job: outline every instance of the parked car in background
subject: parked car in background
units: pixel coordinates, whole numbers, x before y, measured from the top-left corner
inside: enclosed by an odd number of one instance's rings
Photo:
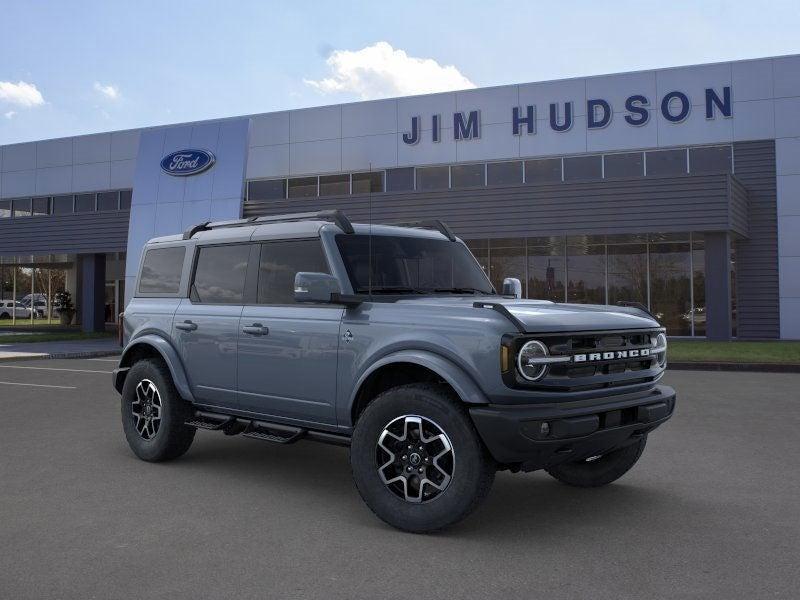
[[[6,320],[14,317],[18,319],[29,319],[31,314],[30,309],[24,306],[22,302],[10,300],[2,300],[0,303],[0,319]]]
[[[47,296],[41,293],[29,294],[23,297],[20,301],[24,307],[31,309],[32,299],[33,301],[34,318],[44,318],[47,314],[48,311]]]

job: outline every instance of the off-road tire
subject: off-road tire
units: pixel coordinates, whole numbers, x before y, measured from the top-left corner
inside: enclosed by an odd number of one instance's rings
[[[190,404],[181,398],[174,385],[168,368],[162,360],[150,358],[141,360],[135,363],[127,374],[123,388],[121,402],[121,415],[124,432],[130,448],[138,458],[150,462],[158,462],[178,458],[190,448],[197,429],[184,423],[191,418],[193,412]],[[144,439],[135,426],[137,421],[134,415],[132,405],[137,399],[137,386],[145,380],[154,383],[160,397],[161,409],[161,419],[157,430],[151,439]]]
[[[455,524],[473,512],[487,495],[494,480],[496,466],[485,448],[460,400],[445,385],[425,383],[398,386],[382,393],[369,404],[357,420],[350,449],[351,469],[356,486],[363,500],[380,519],[401,530],[417,533],[432,532]],[[421,503],[413,503],[398,496],[385,484],[378,473],[377,444],[380,436],[389,423],[401,416],[419,416],[436,424],[449,437],[453,453],[452,475],[448,485],[432,499]]]
[[[568,462],[546,469],[549,474],[562,483],[577,487],[599,487],[610,484],[618,479],[631,469],[641,456],[645,448],[647,439],[645,435],[637,442],[605,454],[594,460],[585,460],[573,462]]]

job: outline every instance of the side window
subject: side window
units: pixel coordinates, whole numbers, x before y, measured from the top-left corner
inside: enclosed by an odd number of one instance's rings
[[[297,272],[313,272],[330,273],[319,239],[263,243],[261,248],[258,287],[258,304],[294,304],[294,280]]]
[[[178,294],[185,253],[185,247],[180,247],[158,248],[150,249],[145,254],[138,289],[139,293],[154,294]]]
[[[191,299],[195,302],[215,304],[243,304],[243,299],[246,275],[250,248],[250,244],[233,244],[229,245],[203,247],[199,248],[193,283],[191,291]]]

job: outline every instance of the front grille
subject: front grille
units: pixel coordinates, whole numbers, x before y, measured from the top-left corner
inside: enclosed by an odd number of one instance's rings
[[[646,330],[535,335],[527,336],[518,340],[516,350],[532,338],[544,343],[553,357],[571,357],[569,362],[551,364],[545,376],[534,384],[527,384],[517,373],[516,381],[520,386],[547,390],[569,392],[627,386],[652,382],[658,379],[664,370],[657,355],[637,356],[641,349],[652,349],[656,336],[664,330]],[[576,357],[582,360],[576,363]]]

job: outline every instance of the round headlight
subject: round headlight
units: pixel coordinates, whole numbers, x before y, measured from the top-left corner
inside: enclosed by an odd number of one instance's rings
[[[524,344],[520,350],[517,357],[517,364],[518,370],[522,377],[529,381],[536,381],[542,378],[545,374],[547,370],[547,364],[538,362],[548,356],[548,351],[546,346],[540,341],[533,340]]]
[[[667,349],[667,338],[665,333],[660,333],[653,339],[652,344],[655,351],[659,365],[663,367],[666,363]]]

